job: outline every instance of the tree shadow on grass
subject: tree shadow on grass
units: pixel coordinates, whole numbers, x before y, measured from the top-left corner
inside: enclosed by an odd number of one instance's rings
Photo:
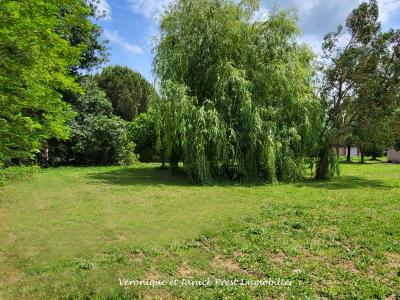
[[[223,181],[202,185],[191,180],[184,174],[182,170],[176,174],[172,174],[171,170],[145,167],[127,167],[101,172],[91,173],[87,176],[96,182],[118,185],[128,185],[151,186],[163,185],[172,186],[213,186],[236,187],[247,187],[266,186],[270,184],[266,182],[258,182],[252,183],[228,181]],[[307,187],[331,190],[372,188],[384,190],[394,188],[381,180],[373,179],[367,179],[362,177],[352,176],[341,176],[330,181],[317,181],[313,179],[305,179],[293,184],[297,187]]]
[[[340,176],[330,181],[317,181],[313,179],[307,179],[300,182],[296,183],[296,187],[308,187],[325,189],[329,190],[352,189],[358,189],[369,188],[380,189],[384,190],[385,189],[389,189],[394,188],[387,184],[382,180],[370,179],[354,176]]]
[[[159,185],[186,186],[195,186],[196,184],[185,176],[186,175],[180,173],[175,175],[171,175],[171,170],[163,170],[155,168],[129,167],[113,170],[97,173],[92,173],[88,174],[89,178],[99,182],[118,185],[139,185],[143,186],[154,185],[154,186]]]
[[[268,182],[242,182],[226,180],[223,180],[206,184],[197,183],[186,176],[182,168],[180,169],[173,175],[170,169],[162,169],[154,167],[128,167],[124,168],[87,174],[89,178],[97,182],[119,185],[128,185],[155,186],[159,185],[180,186],[210,186],[237,187],[251,187],[268,185]]]

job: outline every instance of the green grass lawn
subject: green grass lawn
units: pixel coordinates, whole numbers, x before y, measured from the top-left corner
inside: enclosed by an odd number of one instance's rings
[[[158,299],[207,299],[330,298],[335,299],[400,298],[400,165],[381,163],[356,164],[341,164],[342,176],[330,182],[315,182],[307,179],[301,183],[251,186],[225,184],[205,186],[196,185],[181,176],[172,176],[169,171],[155,169],[156,165],[149,164],[132,167],[115,167],[61,168],[40,170],[30,176],[11,180],[0,189],[0,299],[133,299],[137,298]],[[229,286],[221,284],[199,287],[176,286],[152,287],[132,285],[121,288],[119,279],[159,280],[186,279],[198,280],[233,279],[258,280],[272,278],[291,281],[291,286]]]

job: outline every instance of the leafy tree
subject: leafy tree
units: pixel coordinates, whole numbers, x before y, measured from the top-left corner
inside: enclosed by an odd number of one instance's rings
[[[311,65],[314,56],[306,45],[300,45],[295,41],[299,33],[295,16],[283,11],[276,11],[267,19],[255,22],[253,18],[258,6],[258,1],[183,0],[172,3],[162,17],[161,36],[155,48],[154,70],[159,80],[161,95],[151,104],[157,112],[156,125],[159,143],[165,145],[168,161],[175,169],[179,161],[183,162],[186,173],[195,180],[205,182],[226,178],[234,180],[267,180],[271,182],[278,180],[288,181],[297,179],[303,174],[306,158],[314,148],[317,131],[322,121],[319,103],[313,93],[312,81],[313,69]]]
[[[327,114],[325,125],[320,135],[321,150],[316,178],[326,178],[328,174],[329,158],[329,153],[326,149],[331,147],[333,141],[350,132],[360,148],[363,157],[369,139],[375,136],[386,127],[385,122],[395,110],[396,105],[396,95],[399,89],[400,55],[399,47],[400,39],[400,31],[391,30],[383,33],[378,21],[379,12],[377,2],[373,0],[363,3],[350,14],[346,22],[346,27],[339,26],[336,32],[326,35],[323,47],[326,64],[324,68],[324,81],[321,91],[321,96],[324,101]]]
[[[365,155],[373,157],[372,158],[372,160],[376,160],[379,157],[383,156],[387,150],[387,148],[386,148],[380,144],[376,144],[371,143],[367,145],[365,149]]]
[[[79,76],[83,73],[90,71],[104,63],[108,60],[108,50],[106,44],[107,41],[101,40],[101,36],[102,30],[100,26],[94,23],[84,24],[76,23],[71,26],[70,30],[64,34],[64,35],[72,46],[85,44],[85,48],[80,57],[77,64],[69,67],[72,73]],[[93,19],[98,19],[103,17],[97,8],[98,4],[98,0],[87,0],[86,2],[90,9],[87,16]]]
[[[154,88],[138,73],[127,67],[121,66],[110,66],[103,69],[103,70],[96,78],[98,84],[102,90],[104,90],[107,96],[112,102],[115,114],[128,121],[132,121],[137,115],[146,111],[148,106],[149,98],[155,94]]]
[[[83,54],[88,48],[86,44],[78,40],[74,44],[70,42],[71,32],[74,27],[89,30],[92,26],[89,17],[92,11],[84,0],[26,0],[22,1],[2,1],[0,12],[0,155],[0,161],[6,161],[15,158],[30,158],[41,149],[42,143],[51,138],[67,139],[70,131],[65,123],[75,115],[69,105],[63,101],[60,91],[69,91],[78,92],[80,88],[71,74],[71,66],[79,65],[82,61]]]
[[[51,145],[52,151],[51,156],[54,163],[58,162],[65,163],[98,165],[121,164],[129,164],[134,163],[137,159],[134,153],[134,144],[129,140],[128,133],[128,124],[122,119],[112,114],[113,109],[111,103],[106,97],[104,92],[99,89],[95,81],[91,77],[87,77],[82,80],[82,89],[85,91],[83,95],[70,96],[70,100],[77,115],[75,119],[69,122],[72,133],[70,139],[64,143],[53,141]]]

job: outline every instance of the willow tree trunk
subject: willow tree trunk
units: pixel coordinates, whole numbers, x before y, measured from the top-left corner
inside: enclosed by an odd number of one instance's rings
[[[171,156],[170,159],[170,164],[172,171],[173,174],[177,174],[179,168],[178,163],[179,165],[180,156],[178,150],[174,147],[172,150]]]
[[[326,179],[328,176],[329,161],[328,152],[327,148],[324,147],[324,148],[320,150],[318,164],[316,172],[316,179],[321,180]]]
[[[161,168],[164,169],[165,169],[165,161],[166,163],[165,156],[163,155],[161,155],[161,162],[162,164]]]
[[[347,160],[346,158],[347,162],[349,162],[351,161],[351,146],[347,145]]]

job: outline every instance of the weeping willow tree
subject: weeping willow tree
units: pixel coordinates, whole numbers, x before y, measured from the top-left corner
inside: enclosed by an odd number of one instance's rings
[[[259,180],[274,181],[292,181],[302,176],[310,153],[314,148],[318,129],[321,123],[321,107],[313,93],[312,80],[313,70],[312,65],[313,55],[309,47],[298,43],[297,39],[300,33],[295,16],[291,12],[277,11],[264,18],[256,18],[259,1],[209,0],[180,0],[173,3],[166,9],[161,22],[161,33],[155,48],[154,70],[160,87],[160,96],[152,102],[152,109],[156,117],[159,145],[163,146],[168,161],[173,168],[183,161],[184,171],[194,180],[204,183],[221,179],[252,181]]]

